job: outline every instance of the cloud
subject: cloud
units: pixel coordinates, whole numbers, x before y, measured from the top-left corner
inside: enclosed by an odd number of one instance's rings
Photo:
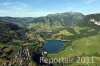
[[[19,17],[34,17],[45,16],[49,14],[53,13],[53,11],[47,11],[43,9],[35,9],[35,10],[30,7],[30,5],[24,3],[18,2],[5,2],[1,4],[0,3],[1,8],[0,6],[0,16],[6,16]],[[39,1],[40,1],[41,0],[39,0]]]
[[[97,0],[85,0],[85,4],[91,4]]]
[[[71,2],[67,3],[66,3],[65,7],[66,5],[66,11],[72,11],[77,9],[78,5],[79,4],[73,3],[69,3]]]
[[[36,3],[40,3],[46,0],[36,0]]]
[[[33,11],[10,11],[0,10],[0,16],[5,16],[18,17],[36,17],[45,16],[49,14],[54,13],[53,11],[46,11],[42,9],[41,10]]]
[[[0,9],[2,10],[15,11],[19,11],[24,10],[28,8],[28,5],[24,3],[18,2],[5,2],[0,4]]]

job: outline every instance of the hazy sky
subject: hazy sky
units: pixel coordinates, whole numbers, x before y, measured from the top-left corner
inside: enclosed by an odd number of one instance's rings
[[[99,13],[100,13],[100,0],[0,0],[0,16],[6,16],[21,17],[35,17],[44,16],[48,14],[58,13],[67,12],[71,11],[80,12],[84,14]]]

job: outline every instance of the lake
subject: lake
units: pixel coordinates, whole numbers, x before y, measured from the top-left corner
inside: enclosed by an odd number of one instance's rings
[[[46,40],[45,44],[43,46],[44,51],[48,52],[49,53],[54,53],[58,51],[64,44],[65,43],[59,40]]]

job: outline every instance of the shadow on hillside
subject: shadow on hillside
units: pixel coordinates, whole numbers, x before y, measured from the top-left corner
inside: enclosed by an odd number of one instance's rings
[[[40,58],[42,57],[41,53],[37,52],[33,52],[32,56],[32,60],[36,62],[36,64],[41,66],[45,66],[47,65],[43,62],[42,62]]]
[[[40,58],[42,57],[41,53],[37,52],[33,52],[32,56],[32,60],[36,62],[37,66],[54,66],[51,64],[47,64],[43,62],[42,62]]]

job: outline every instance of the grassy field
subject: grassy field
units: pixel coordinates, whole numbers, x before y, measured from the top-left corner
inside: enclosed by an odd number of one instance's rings
[[[89,57],[94,56],[98,58],[95,58],[95,63],[93,64],[88,65],[90,64],[83,64],[84,65],[89,66],[96,66],[94,65],[99,64],[100,66],[99,61],[100,63],[100,57],[99,59],[100,55],[100,44],[99,46],[100,42],[100,35],[93,35],[95,36],[86,37],[73,41],[70,46],[68,46],[63,50],[65,51],[62,51],[56,54],[48,54],[48,57],[57,58],[62,58],[60,57],[69,58],[74,57],[78,56],[76,57],[80,56],[78,57],[82,56],[85,57],[83,56],[88,56]],[[77,66],[77,65],[77,63],[75,61],[74,63],[69,66]],[[82,64],[78,64],[79,65],[81,65],[83,65]]]

